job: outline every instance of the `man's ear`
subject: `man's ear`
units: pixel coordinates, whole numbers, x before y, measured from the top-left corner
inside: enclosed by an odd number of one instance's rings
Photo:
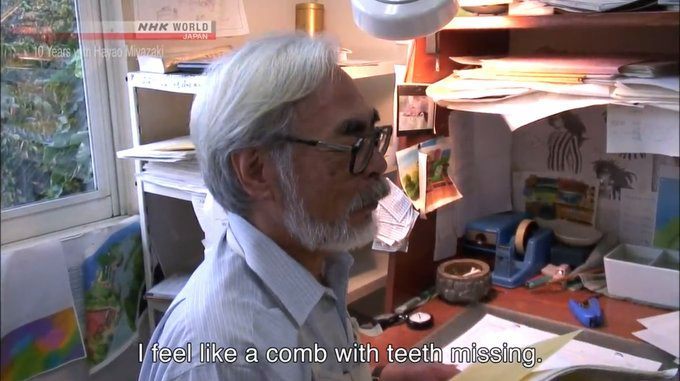
[[[268,175],[270,171],[268,167],[272,165],[268,153],[258,148],[246,148],[234,152],[230,157],[230,161],[239,182],[246,193],[254,200],[259,200],[270,199],[272,196],[272,185],[271,180]]]

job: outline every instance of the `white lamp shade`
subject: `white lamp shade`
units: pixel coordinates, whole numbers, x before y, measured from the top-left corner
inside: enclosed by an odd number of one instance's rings
[[[439,30],[453,18],[458,10],[458,2],[454,0],[351,0],[354,21],[360,29],[376,37],[391,40],[406,40],[431,34]]]

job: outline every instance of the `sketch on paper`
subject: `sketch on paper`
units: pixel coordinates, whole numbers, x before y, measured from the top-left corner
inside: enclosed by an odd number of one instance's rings
[[[576,114],[569,111],[548,117],[548,124],[554,128],[554,131],[550,133],[548,140],[548,151],[547,168],[552,171],[565,172],[576,174],[581,173],[583,162],[581,147],[586,138],[585,136],[586,128],[580,117]]]
[[[593,164],[593,170],[595,173],[600,185],[600,196],[613,200],[621,200],[621,189],[633,189],[632,183],[637,180],[636,174],[622,167],[614,160],[596,160]]]
[[[642,159],[646,158],[646,155],[648,154],[642,153],[622,153],[618,154],[620,158],[627,160],[633,160]]]

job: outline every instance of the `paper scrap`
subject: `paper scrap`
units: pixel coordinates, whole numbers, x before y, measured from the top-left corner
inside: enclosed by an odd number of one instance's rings
[[[389,252],[404,251],[408,248],[408,236],[418,217],[418,212],[413,209],[411,202],[401,189],[394,184],[388,179],[390,190],[389,194],[384,198],[379,201],[379,205],[374,214],[377,226],[377,230],[372,249],[376,250]]]
[[[651,246],[654,232],[656,203],[657,195],[655,192],[640,192],[625,188],[621,190],[621,196],[618,222],[619,222],[618,236],[623,243],[633,244],[647,246]]]
[[[606,153],[652,153],[673,156],[680,156],[680,129],[678,129],[678,112],[654,107],[647,106],[642,108],[617,105],[607,105],[607,142]]]
[[[219,240],[226,229],[227,223],[227,216],[223,208],[217,202],[209,191],[206,196],[192,195],[192,204],[194,212],[201,227],[204,233],[205,238],[202,242],[206,249]]]
[[[676,357],[680,357],[680,311],[675,311],[645,318],[643,318],[637,320],[648,329],[635,332],[631,334],[659,348]]]

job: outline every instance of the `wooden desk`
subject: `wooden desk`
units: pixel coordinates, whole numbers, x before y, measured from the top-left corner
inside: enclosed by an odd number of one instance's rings
[[[525,288],[509,289],[494,286],[490,300],[486,303],[493,306],[528,314],[571,325],[578,329],[584,329],[572,315],[566,303],[571,297],[582,302],[594,294],[587,291],[564,291],[558,288],[547,287],[531,290]],[[380,351],[380,365],[387,365],[386,348],[388,344],[406,348],[412,347],[429,335],[435,330],[465,311],[465,306],[449,304],[437,298],[420,307],[418,311],[429,312],[434,318],[435,324],[433,328],[421,331],[410,330],[405,324],[389,327],[384,333],[376,337],[362,337],[362,343],[370,343]],[[609,298],[603,296],[599,298],[605,321],[604,325],[596,330],[623,338],[641,341],[630,333],[644,328],[636,319],[657,315],[669,311],[661,309]]]

